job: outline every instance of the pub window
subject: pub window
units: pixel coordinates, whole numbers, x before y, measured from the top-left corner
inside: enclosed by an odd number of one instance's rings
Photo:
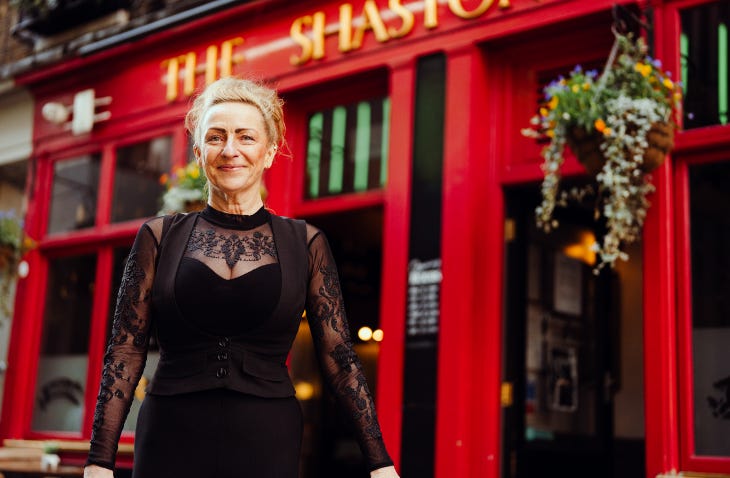
[[[308,117],[308,135],[306,169],[304,193],[306,199],[313,199],[344,194],[362,192],[382,188],[386,181],[390,101],[388,97],[378,97],[371,99],[352,103],[314,112]]]
[[[114,192],[112,206],[112,222],[116,222],[146,217],[155,216],[160,206],[159,199],[164,192],[164,188],[159,179],[162,174],[168,172],[171,168],[171,149],[172,139],[169,135],[121,147],[117,149],[114,183]]]
[[[72,231],[94,226],[96,221],[98,188],[101,163],[101,156],[98,152],[59,161],[54,164],[48,232],[52,233]]]
[[[728,71],[729,53],[728,28],[730,24],[730,4],[725,0],[721,0],[681,11],[681,34],[680,38],[681,74],[685,92],[684,109],[684,128],[693,128],[712,125],[724,125],[728,123],[729,107],[728,91],[730,86]]]
[[[84,400],[86,385],[89,337],[93,303],[97,256],[93,254],[50,258],[40,357],[38,365],[32,427],[35,431],[57,431],[80,432],[84,413]]]
[[[727,345],[730,341],[730,255],[727,248],[730,243],[730,217],[726,214],[730,204],[730,191],[727,187],[730,177],[730,159],[722,162],[689,165],[691,265],[691,337],[693,370],[694,434],[694,455],[730,457],[730,442],[727,438],[730,434],[730,353]]]

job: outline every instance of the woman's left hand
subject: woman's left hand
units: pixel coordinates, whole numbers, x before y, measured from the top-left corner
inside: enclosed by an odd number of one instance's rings
[[[387,467],[381,468],[374,470],[370,472],[370,478],[400,478],[396,471],[394,466],[389,466]]]

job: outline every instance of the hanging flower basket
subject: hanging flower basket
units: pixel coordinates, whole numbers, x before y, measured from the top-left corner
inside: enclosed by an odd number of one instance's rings
[[[661,62],[648,56],[645,41],[630,34],[620,34],[614,31],[615,41],[603,72],[585,71],[577,65],[568,77],[559,77],[545,88],[545,101],[531,121],[532,127],[521,131],[528,137],[549,138],[549,144],[542,150],[543,162],[542,202],[536,209],[536,222],[546,233],[559,226],[554,214],[556,207],[565,206],[570,199],[582,199],[594,192],[596,200],[596,216],[605,222],[605,233],[600,244],[593,245],[599,259],[594,270],[597,274],[605,264],[614,266],[617,259],[627,260],[628,256],[621,248],[639,239],[649,205],[648,196],[654,190],[649,173],[661,165],[674,145],[674,118],[681,106],[681,89],[661,67]],[[561,168],[564,162],[564,149],[567,144],[598,185],[567,191],[560,189]]]
[[[585,168],[589,175],[596,176],[603,168],[607,160],[600,148],[604,140],[604,135],[595,131],[589,134],[583,127],[575,126],[566,133],[566,142],[578,160]],[[668,154],[674,148],[674,127],[668,122],[654,122],[651,126],[646,138],[648,145],[643,155],[643,161],[640,168],[643,173],[650,173],[663,164]]]

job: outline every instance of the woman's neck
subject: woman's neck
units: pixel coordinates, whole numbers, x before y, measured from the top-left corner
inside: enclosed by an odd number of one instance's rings
[[[263,202],[261,198],[260,194],[232,195],[227,195],[218,193],[211,191],[208,200],[208,204],[215,209],[219,211],[231,214],[246,215],[251,215],[258,211],[263,206]]]

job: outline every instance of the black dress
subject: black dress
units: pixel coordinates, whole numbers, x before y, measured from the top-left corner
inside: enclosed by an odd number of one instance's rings
[[[260,397],[224,388],[210,388],[172,395],[147,394],[140,411],[135,438],[134,478],[145,478],[161,476],[227,478],[297,478],[302,432],[302,411],[295,397]],[[239,336],[254,332],[269,319],[277,305],[282,287],[282,275],[271,225],[271,215],[264,207],[252,216],[232,215],[207,207],[197,218],[175,276],[174,295],[183,320],[195,327],[217,336]],[[93,429],[88,463],[113,469],[118,439],[145,362],[151,318],[149,303],[151,292],[144,290],[145,276],[154,275],[162,230],[162,218],[155,218],[140,229],[131,251],[118,296],[112,335],[107,353]],[[353,352],[338,282],[332,274],[336,269],[324,234],[307,224],[309,279],[306,304],[308,319],[326,381],[354,421],[361,447],[371,469],[392,465],[383,443],[372,402],[357,357]]]

